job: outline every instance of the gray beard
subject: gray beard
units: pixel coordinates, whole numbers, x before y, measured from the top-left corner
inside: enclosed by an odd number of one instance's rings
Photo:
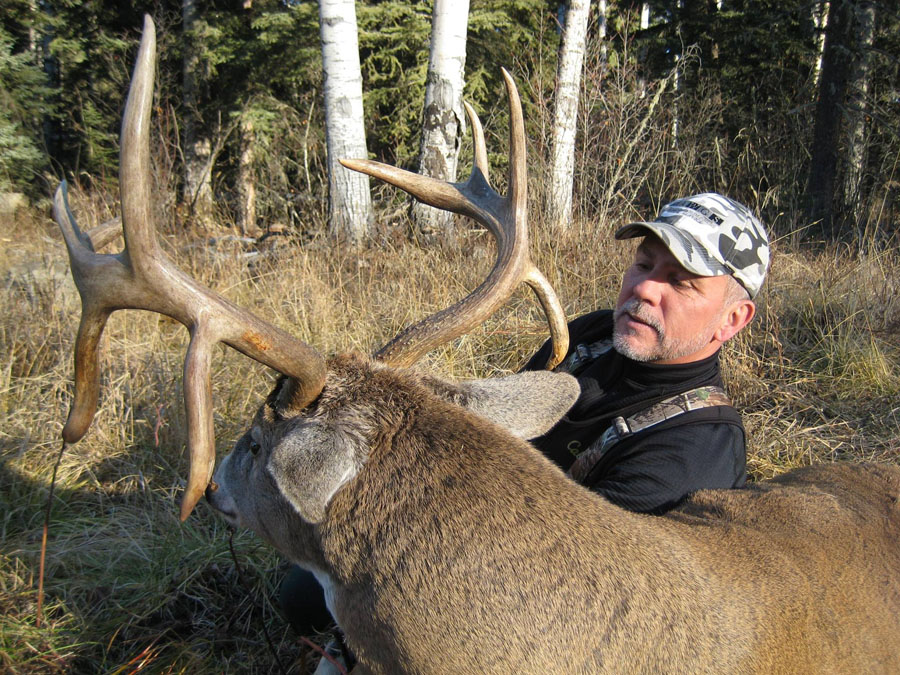
[[[629,359],[641,362],[649,362],[674,359],[692,354],[703,348],[709,341],[708,330],[699,331],[686,339],[675,340],[668,338],[663,327],[657,319],[651,315],[642,302],[636,299],[631,299],[614,312],[614,320],[613,345],[617,352]],[[656,344],[641,349],[635,347],[627,341],[627,333],[622,333],[618,328],[618,319],[626,312],[653,328],[657,334]]]

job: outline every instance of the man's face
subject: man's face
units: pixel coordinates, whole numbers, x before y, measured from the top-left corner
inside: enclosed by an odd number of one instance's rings
[[[717,332],[725,319],[729,277],[700,277],[686,270],[656,236],[648,234],[636,250],[634,263],[625,271],[615,313],[614,342],[616,350],[634,360],[661,363],[687,363],[705,358],[713,354],[721,345]]]

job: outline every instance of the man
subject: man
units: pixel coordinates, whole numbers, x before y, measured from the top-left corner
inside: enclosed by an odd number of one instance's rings
[[[744,432],[741,419],[724,394],[719,369],[719,347],[748,324],[756,312],[752,299],[759,292],[768,266],[769,250],[764,228],[748,209],[721,195],[708,193],[677,200],[663,207],[655,222],[630,223],[616,232],[617,240],[644,236],[624,277],[615,311],[601,310],[578,318],[569,324],[571,349],[560,367],[578,378],[583,392],[573,408],[550,432],[532,442],[574,478],[619,505],[635,511],[662,513],[696,489],[740,487],[746,482]],[[311,574],[294,567],[281,587],[281,604],[300,635],[323,629],[331,622],[320,588]],[[550,354],[549,342],[531,358],[525,369],[542,368]]]
[[[622,507],[641,512],[660,513],[670,509],[690,493],[701,488],[736,488],[746,484],[744,431],[740,416],[723,393],[718,349],[751,321],[756,311],[753,299],[761,288],[769,262],[768,241],[762,224],[747,208],[719,194],[707,193],[677,200],[664,206],[654,221],[627,224],[616,232],[616,239],[643,237],[630,267],[625,272],[615,311],[599,310],[570,322],[571,351],[558,368],[577,376],[583,392],[574,407],[550,432],[532,442],[572,477]],[[540,368],[546,361],[550,348],[546,344],[525,367]]]

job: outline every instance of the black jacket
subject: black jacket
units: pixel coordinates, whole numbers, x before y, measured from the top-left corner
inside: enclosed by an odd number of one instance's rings
[[[586,486],[602,494],[614,503],[634,511],[660,513],[672,508],[691,492],[705,488],[737,488],[746,484],[746,455],[744,430],[740,416],[732,406],[716,406],[691,411],[662,422],[619,441],[599,459],[583,480]],[[577,454],[599,439],[617,416],[628,417],[669,397],[703,386],[722,386],[718,354],[691,364],[663,365],[636,362],[621,355],[611,348],[613,322],[611,310],[600,310],[576,319],[569,324],[571,347],[562,368],[578,378],[582,393],[570,412],[548,433],[531,441],[564,470],[568,470]],[[545,344],[531,359],[524,369],[538,369],[545,364],[550,352],[549,344]],[[590,344],[594,352],[580,363],[574,354],[585,353]]]

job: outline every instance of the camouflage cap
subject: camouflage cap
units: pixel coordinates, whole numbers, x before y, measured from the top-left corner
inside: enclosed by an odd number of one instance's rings
[[[748,208],[724,196],[714,193],[705,193],[672,201],[663,207],[655,221],[630,223],[617,230],[615,237],[621,240],[645,235],[652,233],[659,237],[685,269],[700,276],[717,276],[731,274],[747,291],[752,299],[757,295],[764,281],[769,263],[769,245],[764,227]]]

